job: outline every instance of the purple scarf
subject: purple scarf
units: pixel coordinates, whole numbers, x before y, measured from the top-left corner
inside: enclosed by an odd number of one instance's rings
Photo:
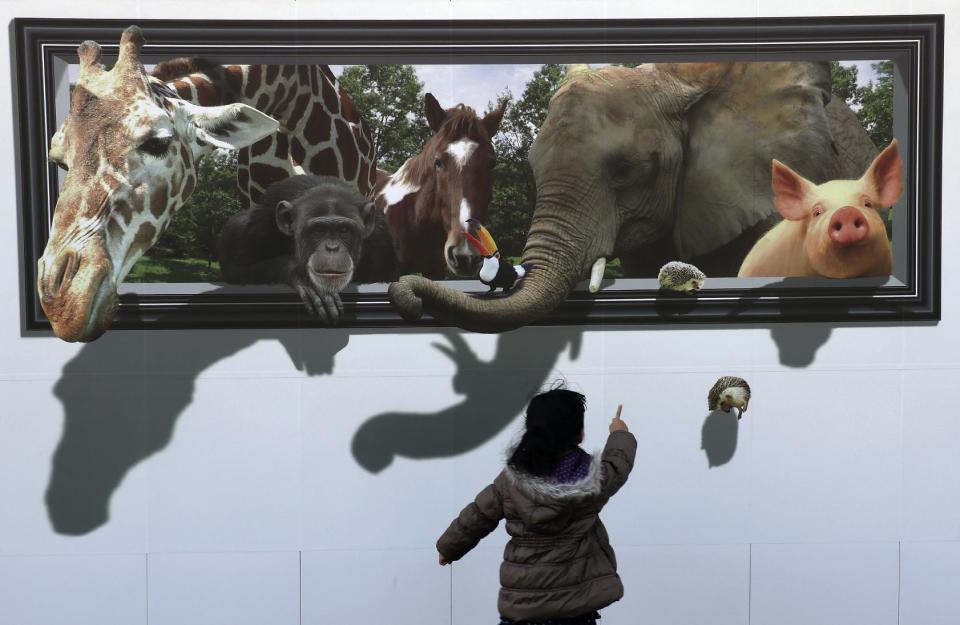
[[[562,457],[555,468],[552,480],[554,483],[565,484],[576,482],[585,478],[589,472],[592,459],[591,455],[578,447]]]

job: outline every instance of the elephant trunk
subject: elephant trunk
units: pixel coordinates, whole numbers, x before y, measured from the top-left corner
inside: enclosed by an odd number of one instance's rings
[[[596,204],[599,199],[599,186],[595,184],[576,194],[582,197],[572,199],[571,184],[546,185],[539,187],[537,204],[522,260],[534,266],[530,271],[506,297],[477,297],[445,287],[441,284],[418,276],[405,276],[389,287],[390,300],[403,318],[417,320],[425,311],[442,322],[475,332],[493,333],[507,331],[535,322],[556,308],[568,295],[600,254],[594,250],[613,247],[612,226],[609,233],[598,233],[598,215],[602,212]]]

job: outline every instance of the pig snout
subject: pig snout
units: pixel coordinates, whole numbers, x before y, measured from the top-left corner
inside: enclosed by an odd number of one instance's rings
[[[834,243],[840,246],[849,246],[863,241],[869,235],[869,225],[865,216],[858,208],[851,206],[845,206],[836,211],[831,218],[828,228],[829,236]]]

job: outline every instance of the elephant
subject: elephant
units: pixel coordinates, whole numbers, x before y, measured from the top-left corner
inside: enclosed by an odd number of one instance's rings
[[[643,64],[634,68],[573,66],[549,103],[548,112],[528,155],[538,194],[522,260],[535,268],[505,297],[475,297],[417,276],[405,276],[389,287],[390,300],[403,318],[413,320],[427,312],[440,321],[478,332],[501,332],[533,323],[556,308],[599,261],[618,257],[626,277],[654,277],[662,264],[673,259],[693,262],[711,276],[736,276],[741,261],[757,239],[781,219],[771,200],[770,165],[774,157],[816,183],[863,171],[878,152],[846,104],[832,97],[828,62],[751,62]],[[833,140],[839,135],[845,143],[838,147]]]

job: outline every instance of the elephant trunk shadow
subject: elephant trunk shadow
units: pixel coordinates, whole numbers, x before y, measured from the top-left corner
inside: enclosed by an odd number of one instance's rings
[[[524,409],[531,396],[543,386],[562,351],[570,344],[572,360],[578,358],[582,329],[576,326],[562,329],[551,329],[549,340],[542,340],[534,333],[508,333],[499,335],[494,359],[486,363],[477,358],[459,333],[448,331],[443,333],[453,346],[434,344],[457,364],[458,370],[453,380],[454,390],[466,396],[461,402],[435,413],[389,412],[372,417],[359,428],[352,441],[351,449],[356,461],[370,472],[377,473],[388,467],[396,456],[420,459],[446,457],[464,453],[481,445],[495,436]]]

